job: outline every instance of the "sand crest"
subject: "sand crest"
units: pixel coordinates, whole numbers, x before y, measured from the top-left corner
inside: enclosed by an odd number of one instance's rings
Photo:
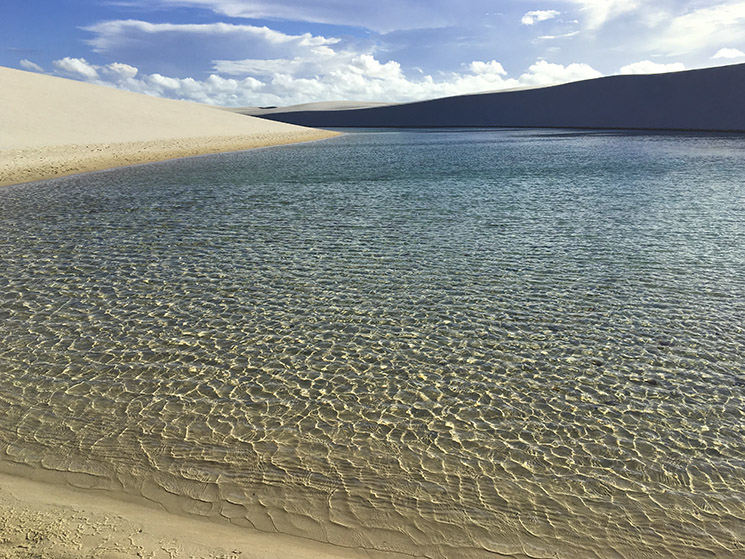
[[[195,103],[162,99],[40,74],[0,67],[0,186],[114,167],[210,153],[233,151],[328,138],[337,133],[249,117]]]
[[[742,91],[745,84],[745,63],[718,67],[648,75],[616,75],[551,86],[521,88],[388,105],[334,104],[314,104],[271,109],[236,109],[244,114],[256,114],[268,119],[307,126],[334,127],[493,127],[700,131],[745,132],[745,106],[742,102]]]

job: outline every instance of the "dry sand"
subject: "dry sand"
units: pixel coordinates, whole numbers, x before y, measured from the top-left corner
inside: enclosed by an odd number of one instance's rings
[[[236,114],[200,104],[162,99],[34,73],[0,67],[0,186],[114,167],[210,153],[233,151],[328,138],[337,133],[280,123]]]

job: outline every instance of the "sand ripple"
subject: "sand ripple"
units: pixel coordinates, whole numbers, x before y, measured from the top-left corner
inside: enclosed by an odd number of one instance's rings
[[[359,209],[340,204],[321,177],[312,194],[291,183],[292,160],[305,152],[288,150],[279,183],[270,181],[275,154],[255,155],[250,164],[265,184],[231,192],[231,169],[217,190],[197,182],[187,188],[175,165],[101,176],[95,198],[81,180],[4,192],[0,345],[0,447],[5,468],[44,470],[77,487],[106,489],[148,499],[173,512],[221,519],[239,526],[299,535],[345,546],[396,551],[436,558],[529,557],[737,557],[745,553],[744,386],[743,278],[722,258],[717,267],[696,264],[711,248],[743,237],[742,223],[729,222],[730,235],[674,243],[688,234],[667,224],[666,251],[639,249],[658,239],[627,219],[617,240],[604,238],[593,211],[573,220],[558,220],[572,199],[552,194],[542,224],[509,215],[493,204],[474,220],[460,216],[462,232],[441,229],[459,200],[421,206],[411,182],[399,186],[410,213],[424,207],[416,222],[395,222],[397,207],[358,186]],[[195,176],[212,176],[208,161],[192,161]]]

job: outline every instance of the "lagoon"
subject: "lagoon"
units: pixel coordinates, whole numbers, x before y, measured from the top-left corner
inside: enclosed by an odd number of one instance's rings
[[[339,545],[437,558],[540,557],[737,557],[745,553],[745,140],[742,135],[628,133],[566,130],[354,130],[334,140],[139,166],[3,188],[0,201],[0,469],[25,476],[43,470],[51,481],[157,503],[174,514],[196,515],[250,529],[291,534]]]

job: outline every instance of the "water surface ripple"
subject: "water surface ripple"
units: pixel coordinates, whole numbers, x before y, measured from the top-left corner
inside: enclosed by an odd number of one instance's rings
[[[129,168],[0,190],[0,460],[2,468],[72,484],[141,496],[170,510],[346,545],[448,559],[502,557],[616,558],[745,556],[745,141],[741,136],[437,130],[360,132],[324,142]]]

